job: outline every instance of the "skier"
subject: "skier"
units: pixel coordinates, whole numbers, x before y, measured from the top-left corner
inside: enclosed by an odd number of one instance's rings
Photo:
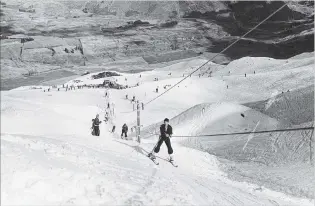
[[[101,122],[100,120],[99,122],[99,114],[97,114],[95,119],[91,120],[93,121],[93,127],[92,127],[93,129],[92,134],[96,136],[99,136],[100,134],[99,126]]]
[[[156,89],[156,93],[158,93],[158,86]]]
[[[109,115],[107,111],[106,110],[105,117],[105,121],[106,123],[109,119]]]
[[[122,130],[121,137],[122,139],[124,134],[126,139],[127,139],[128,125],[127,127],[126,123],[122,126]]]
[[[116,132],[115,131],[116,126],[114,124],[112,128],[112,133]]]
[[[126,99],[128,99],[128,94],[126,94]]]
[[[171,146],[171,142],[170,139],[173,133],[171,125],[169,125],[169,119],[167,118],[164,119],[164,125],[163,123],[160,127],[160,134],[159,139],[155,147],[154,147],[152,152],[148,154],[148,157],[154,160],[157,158],[155,157],[156,153],[158,153],[163,142],[165,142],[166,145],[168,149],[169,159],[170,162],[173,162],[173,150]]]

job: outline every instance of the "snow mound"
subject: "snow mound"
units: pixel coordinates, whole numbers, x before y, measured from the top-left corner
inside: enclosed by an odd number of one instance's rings
[[[278,121],[250,108],[241,105],[225,102],[220,103],[206,104],[206,103],[197,105],[185,111],[171,119],[172,125],[175,129],[174,130],[174,136],[189,136],[209,134],[239,132],[243,132],[257,130],[275,129],[281,125]],[[143,134],[148,135],[154,133],[158,133],[159,129],[159,125],[163,122],[158,123],[160,124],[151,125],[144,129]]]
[[[264,57],[245,57],[235,60],[231,62],[225,67],[214,73],[214,75],[244,75],[245,73],[249,74],[258,73],[264,73],[276,71],[280,71],[294,69],[300,67],[302,67],[314,65],[314,52],[310,53],[302,54],[289,59],[283,60],[276,59]]]

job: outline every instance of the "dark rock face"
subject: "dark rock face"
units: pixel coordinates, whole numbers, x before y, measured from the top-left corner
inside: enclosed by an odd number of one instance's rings
[[[131,21],[127,22],[127,25],[120,26],[112,28],[101,28],[101,31],[104,33],[110,33],[121,32],[129,30],[137,27],[144,26],[149,26],[150,24],[149,22],[138,20],[134,21]]]
[[[169,28],[175,27],[178,23],[177,21],[167,21],[169,22],[162,23],[160,26],[160,27]]]
[[[93,80],[94,79],[98,79],[107,77],[116,76],[120,76],[120,75],[114,72],[102,72],[96,75],[92,75]]]
[[[277,58],[288,58],[301,53],[314,51],[314,32],[310,31],[314,28],[314,17],[295,11],[286,6],[285,7],[249,34],[235,45],[227,50],[225,54],[233,59],[236,59],[245,56],[263,56]],[[283,5],[285,2],[277,1],[268,3],[264,1],[258,1],[252,2],[243,1],[235,3],[226,2],[228,10],[205,12],[193,11],[184,15],[185,18],[192,19],[203,19],[218,24],[227,32],[232,36],[220,39],[215,39],[208,37],[212,44],[208,49],[208,51],[215,52],[219,52],[228,45],[247,32]],[[314,9],[314,1],[308,5]]]
[[[142,57],[149,64],[176,60],[193,57],[203,54],[208,59],[207,55],[220,52],[228,45],[248,31],[266,17],[285,3],[280,1],[273,2],[255,1],[244,2],[216,1],[70,1],[63,1],[57,6],[53,6],[49,2],[43,1],[39,4],[32,5],[36,13],[30,18],[23,17],[27,14],[17,11],[22,6],[13,4],[0,8],[1,23],[0,30],[1,45],[6,47],[1,58],[6,60],[6,65],[0,65],[10,72],[9,64],[17,67],[15,59],[21,58],[26,67],[35,62],[49,66],[63,66],[65,62],[72,65],[85,65],[85,61],[97,64],[118,61],[122,58],[128,59]],[[224,62],[246,56],[261,56],[277,58],[288,58],[304,52],[314,52],[314,2],[291,2],[278,13],[236,44],[223,53]],[[11,44],[9,38],[15,34],[23,34],[22,36],[34,37],[32,44],[26,39],[21,41],[20,48],[25,45],[25,49],[19,49],[16,44]],[[43,17],[49,19],[50,23],[45,26],[39,20]],[[39,48],[44,58],[39,58]],[[45,11],[42,15],[40,11],[45,7]],[[17,23],[21,21],[25,21],[25,24]],[[4,76],[10,76],[8,71]],[[14,76],[22,75],[17,72]],[[76,15],[81,18],[72,18]],[[70,47],[67,42],[72,42]],[[298,4],[303,4],[300,8]],[[70,13],[62,11],[71,11]]]
[[[269,43],[257,41],[247,40],[240,40],[236,45],[231,47],[223,53],[228,56],[232,59],[237,59],[246,56],[259,57],[263,56],[266,57],[270,57],[278,59],[286,59],[305,52],[310,52],[314,51],[314,34],[310,34],[302,36],[298,36],[292,39],[285,41],[277,43]],[[219,52],[235,40],[225,40],[219,41],[212,39],[213,46],[207,50],[214,52]]]

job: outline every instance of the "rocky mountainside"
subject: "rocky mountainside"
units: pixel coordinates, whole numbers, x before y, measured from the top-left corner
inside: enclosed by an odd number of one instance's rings
[[[203,55],[207,58],[220,51],[271,13],[284,4],[284,2],[248,2],[180,1],[72,1],[34,0],[36,1],[9,0],[1,2],[1,79],[9,79],[32,75],[45,71],[68,68],[75,72],[77,67],[86,67],[87,71],[91,66],[109,67],[119,69],[122,61],[131,70],[144,69],[147,65]],[[289,2],[286,7],[256,30],[215,60],[217,63],[222,63],[245,56],[264,56],[278,58],[287,58],[300,53],[313,51],[314,39],[314,2]]]

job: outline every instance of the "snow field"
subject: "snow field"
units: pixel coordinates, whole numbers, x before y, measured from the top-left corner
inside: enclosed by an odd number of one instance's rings
[[[230,180],[220,168],[220,163],[215,156],[193,149],[184,147],[180,144],[183,138],[172,139],[176,160],[180,167],[176,168],[164,160],[168,157],[165,145],[162,145],[158,160],[161,164],[157,167],[145,156],[150,152],[157,140],[156,136],[142,140],[141,144],[134,141],[119,140],[122,123],[127,123],[130,129],[136,122],[136,112],[126,113],[132,111],[132,105],[129,100],[124,100],[127,93],[130,100],[134,94],[142,102],[148,101],[164,91],[163,85],[173,85],[182,78],[182,68],[187,64],[177,64],[165,68],[142,72],[141,81],[138,74],[130,74],[114,78],[120,83],[127,77],[127,84],[141,82],[140,86],[122,90],[109,90],[109,98],[104,97],[105,89],[87,89],[66,91],[53,89],[45,93],[41,90],[30,90],[26,87],[2,93],[1,116],[1,165],[2,169],[1,180],[2,193],[1,204],[6,205],[41,205],[45,204],[78,205],[246,205],[314,205],[313,200],[293,197],[245,182],[237,182]],[[221,77],[221,73],[213,73],[213,78],[193,76],[160,98],[145,107],[141,113],[142,135],[156,131],[156,124],[169,117],[174,128],[174,135],[193,135],[214,132],[232,132],[241,130],[266,129],[282,125],[280,121],[241,105],[244,102],[263,100],[288,89],[305,87],[313,84],[312,62],[305,58],[292,61],[297,66],[280,72],[276,71],[268,72],[261,69],[261,73],[244,77],[240,74]],[[102,121],[105,113],[106,102],[115,103],[115,113],[109,123],[101,122],[101,137],[90,136],[91,119],[99,112]],[[82,84],[93,83],[97,84],[104,79],[93,80],[89,77],[93,74],[77,78]],[[113,124],[116,125],[116,133],[110,133]],[[276,67],[278,60],[271,60]],[[158,77],[160,81],[153,81],[154,77]],[[154,92],[159,85],[159,93]],[[241,117],[240,113],[244,113],[246,118]],[[298,65],[295,61],[301,61]],[[72,80],[69,85],[74,84]]]

